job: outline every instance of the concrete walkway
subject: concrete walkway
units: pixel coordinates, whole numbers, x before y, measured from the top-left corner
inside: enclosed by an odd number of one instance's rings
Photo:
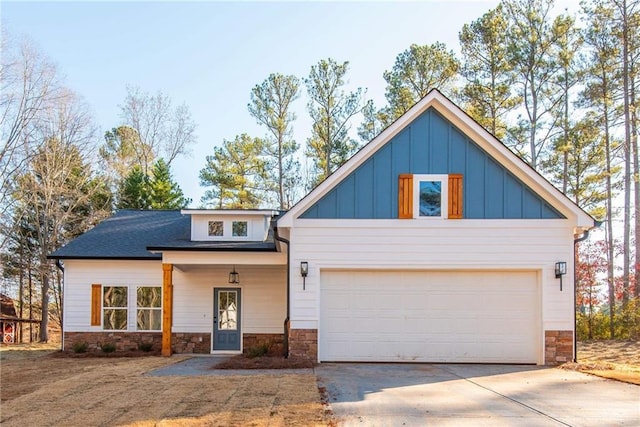
[[[322,364],[315,369],[320,385],[326,387],[330,405],[340,425],[347,426],[466,426],[640,426],[640,387],[571,371],[536,366],[413,364]]]
[[[213,369],[215,365],[229,358],[229,356],[215,356],[207,355],[205,356],[197,356],[191,357],[168,366],[151,371],[145,374],[149,376],[236,376],[259,375],[275,375],[298,374],[313,374],[313,369],[307,369]]]

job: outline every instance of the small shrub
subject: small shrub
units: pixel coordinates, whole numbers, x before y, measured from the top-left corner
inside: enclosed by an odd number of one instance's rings
[[[72,349],[74,353],[84,353],[87,351],[88,345],[86,342],[77,342],[73,344]]]
[[[102,345],[101,343],[101,348],[104,353],[111,353],[115,352],[116,348],[116,345],[112,343],[103,343]]]
[[[248,348],[246,352],[246,356],[249,358],[253,358],[260,357],[265,355],[269,352],[269,348],[270,348],[269,344],[263,344]]]
[[[138,344],[138,349],[144,352],[149,352],[151,351],[153,347],[153,343],[151,342],[143,342]]]

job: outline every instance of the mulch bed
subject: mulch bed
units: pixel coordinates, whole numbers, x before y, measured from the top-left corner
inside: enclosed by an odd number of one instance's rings
[[[230,358],[219,363],[213,366],[212,369],[295,369],[312,368],[318,365],[312,361],[305,359],[291,357],[289,358],[285,358],[281,356],[270,356],[250,357],[241,354]]]
[[[71,351],[56,351],[49,354],[48,357],[57,358],[113,358],[136,357],[158,356],[162,355],[160,351],[150,351],[146,352],[139,350],[130,350],[128,351],[119,351],[108,353],[99,351],[95,352],[90,351],[88,352],[78,353]]]

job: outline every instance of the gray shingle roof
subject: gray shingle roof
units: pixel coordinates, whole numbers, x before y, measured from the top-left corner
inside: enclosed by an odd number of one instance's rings
[[[121,210],[83,234],[49,255],[50,259],[141,259],[158,260],[162,258],[161,253],[153,253],[148,250],[235,251],[276,251],[275,242],[270,239],[264,242],[191,242],[190,237],[190,229],[191,223],[189,215],[182,215],[180,211],[158,210]]]

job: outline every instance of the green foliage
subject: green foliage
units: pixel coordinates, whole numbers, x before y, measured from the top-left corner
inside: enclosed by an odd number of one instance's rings
[[[412,44],[409,48],[398,55],[391,71],[385,71],[383,76],[387,84],[385,95],[389,104],[388,111],[388,116],[391,121],[395,120],[407,111],[432,89],[437,88],[444,93],[448,93],[457,76],[460,65],[453,52],[447,49],[445,44],[437,42],[431,45],[422,45]]]
[[[205,166],[200,172],[200,182],[202,186],[211,187],[202,198],[202,203],[220,209],[250,209],[259,208],[265,200],[265,192],[267,176],[267,163],[263,157],[265,142],[259,138],[253,138],[245,134],[237,136],[234,140],[224,140],[222,147],[214,147],[214,154],[207,157],[207,162]]]
[[[258,123],[266,127],[270,134],[265,140],[264,147],[267,165],[267,171],[266,190],[275,194],[279,209],[288,209],[294,202],[298,185],[300,165],[294,156],[300,146],[291,138],[291,124],[297,118],[290,110],[291,105],[299,96],[300,81],[296,76],[277,74],[271,74],[263,83],[254,87],[251,93],[251,101],[248,105],[248,110]]]
[[[173,181],[169,166],[162,158],[155,162],[151,171],[151,177],[145,174],[140,166],[136,165],[121,182],[119,188],[119,199],[116,205],[117,209],[180,209],[185,207],[191,202],[184,195],[177,183]]]
[[[312,160],[315,170],[310,185],[314,186],[320,183],[347,160],[358,148],[356,141],[349,137],[350,119],[360,111],[363,91],[359,88],[354,92],[346,93],[343,88],[346,83],[345,77],[348,71],[348,61],[341,64],[332,59],[328,58],[311,67],[311,71],[305,82],[310,100],[307,107],[313,121],[311,137],[307,141],[307,149],[304,154]]]
[[[151,342],[142,342],[138,344],[138,349],[144,352],[150,352],[153,348],[153,343]]]
[[[76,342],[72,345],[72,349],[74,353],[84,353],[87,351],[88,345],[86,342]]]
[[[576,331],[578,340],[605,339],[611,339],[611,321],[607,306],[601,306],[591,315],[580,310],[576,314],[577,329]],[[627,306],[623,308],[621,304],[617,305],[615,314],[613,320],[614,337],[617,339],[636,340],[640,339],[640,299],[636,298],[631,298]]]
[[[153,166],[151,178],[149,182],[149,191],[150,207],[153,209],[180,209],[184,208],[190,203],[189,199],[185,198],[181,189],[173,179],[168,165],[161,157]]]
[[[508,23],[500,4],[472,23],[464,25],[459,37],[463,59],[461,70],[461,74],[467,81],[460,94],[466,112],[499,139],[503,139],[507,133],[506,116],[522,101],[511,91],[514,80],[511,63],[508,59],[507,40],[507,33]]]
[[[114,343],[106,342],[108,343],[103,343],[100,345],[101,349],[104,353],[112,353],[116,351],[116,346]]]
[[[249,358],[253,358],[260,357],[264,356],[268,354],[270,349],[270,345],[265,343],[266,344],[262,344],[251,347],[246,350],[246,356]]]

